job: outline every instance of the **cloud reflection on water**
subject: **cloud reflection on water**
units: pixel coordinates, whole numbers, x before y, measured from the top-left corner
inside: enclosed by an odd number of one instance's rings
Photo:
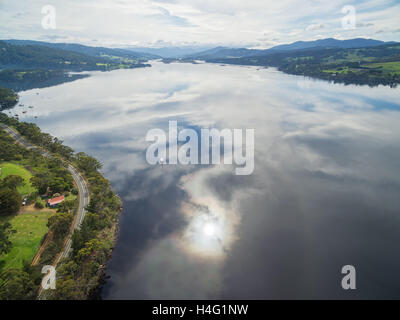
[[[339,85],[282,74],[277,71],[236,66],[173,64],[167,65],[155,63],[153,67],[140,70],[123,70],[106,73],[94,73],[92,77],[55,87],[24,92],[21,98],[23,104],[36,106],[25,117],[36,122],[46,131],[60,137],[77,151],[85,151],[99,158],[104,164],[104,172],[124,201],[120,238],[108,269],[111,278],[103,292],[103,298],[337,298],[395,297],[400,288],[398,246],[399,241],[400,139],[400,89],[359,87]],[[202,127],[255,129],[255,170],[252,176],[235,176],[230,166],[201,167],[179,166],[150,167],[145,163],[146,133],[151,128],[168,128],[168,120],[178,120],[178,124]],[[218,255],[199,255],[191,246],[189,232],[196,229],[196,206],[203,208],[198,214],[213,212],[224,233]],[[341,267],[346,264],[354,264],[358,272],[359,289],[351,294],[340,289]]]

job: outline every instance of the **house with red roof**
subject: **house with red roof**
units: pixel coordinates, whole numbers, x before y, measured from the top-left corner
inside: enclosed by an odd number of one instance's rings
[[[63,195],[61,196],[50,199],[47,200],[47,206],[51,208],[57,208],[59,204],[63,202],[65,199],[65,197]]]

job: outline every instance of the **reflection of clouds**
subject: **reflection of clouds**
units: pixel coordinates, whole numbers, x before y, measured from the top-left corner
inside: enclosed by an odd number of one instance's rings
[[[361,280],[368,278],[371,284],[358,291],[359,297],[368,297],[374,291],[386,297],[400,287],[400,281],[389,282],[392,274],[381,269],[384,264],[391,272],[400,266],[395,243],[400,242],[398,217],[400,184],[399,113],[400,89],[347,86],[282,74],[273,69],[258,69],[253,67],[154,63],[153,68],[97,73],[89,78],[51,88],[23,92],[21,103],[36,106],[33,110],[39,117],[36,121],[44,130],[60,137],[77,150],[83,150],[98,157],[104,164],[104,171],[124,200],[125,209],[121,219],[121,235],[108,271],[112,277],[104,292],[105,297],[120,298],[199,298],[216,297],[239,298],[314,297],[342,297],[337,278],[341,266],[350,263],[360,266],[359,276]],[[255,170],[252,176],[234,176],[234,166],[149,166],[145,161],[145,135],[150,128],[168,129],[168,120],[178,120],[178,124],[186,127],[255,128]],[[201,236],[205,218],[212,220],[219,235],[217,243]],[[204,247],[215,255],[197,254],[196,244]],[[196,210],[196,205],[208,210]]]
[[[180,241],[174,237],[168,237],[154,243],[140,258],[139,262],[124,274],[116,274],[113,280],[117,283],[121,284],[110,294],[109,298],[114,299],[122,298],[139,299],[147,298],[154,299],[214,299],[219,297],[215,294],[221,291],[222,280],[220,276],[222,269],[220,262],[189,255],[182,250]]]
[[[182,204],[182,212],[185,214],[188,224],[183,233],[182,243],[185,250],[195,255],[218,259],[223,261],[227,252],[237,239],[236,234],[236,229],[240,221],[240,217],[233,207],[219,202],[214,190],[210,188],[204,188],[206,180],[221,173],[220,168],[215,167],[208,170],[201,170],[192,174],[184,176],[181,180],[183,189],[187,192],[190,201],[186,202]],[[207,235],[207,227],[213,228],[212,235]]]
[[[233,230],[232,223],[233,217],[226,214],[223,208],[209,205],[207,200],[202,203],[208,203],[207,207],[203,207],[189,203],[185,203],[182,210],[187,216],[188,224],[184,231],[183,237],[181,242],[183,249],[193,255],[211,259],[222,259],[226,250],[228,250],[233,241]]]

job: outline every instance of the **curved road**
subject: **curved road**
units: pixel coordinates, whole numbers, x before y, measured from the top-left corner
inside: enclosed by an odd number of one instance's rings
[[[86,212],[85,208],[89,203],[89,192],[85,181],[79,173],[73,166],[69,164],[68,169],[72,175],[77,186],[79,191],[79,204],[77,214],[74,219],[73,224],[73,230],[79,230],[85,216]],[[71,235],[69,235],[66,243],[63,250],[55,262],[56,266],[60,260],[64,258],[68,257],[71,251],[71,243],[72,245]]]
[[[87,186],[86,182],[78,171],[70,164],[68,164],[68,170],[72,175],[75,182],[78,188],[79,194],[79,204],[78,208],[77,213],[73,221],[72,230],[79,230],[82,223],[84,219],[86,212],[85,208],[89,203],[89,190]],[[52,157],[51,154],[46,151],[44,151],[33,145],[24,140],[18,133],[11,128],[0,122],[0,127],[4,129],[8,134],[25,147],[32,150],[36,149],[40,150],[42,155],[48,157]],[[72,243],[71,238],[71,234],[69,234],[68,239],[65,244],[63,249],[59,255],[55,262],[55,267],[61,259],[68,257],[72,250],[71,245]]]

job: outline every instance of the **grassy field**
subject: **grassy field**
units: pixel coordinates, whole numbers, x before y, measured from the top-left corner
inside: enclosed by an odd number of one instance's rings
[[[47,225],[48,218],[53,214],[49,212],[34,212],[30,213],[22,214],[16,216],[6,217],[0,217],[0,223],[3,223],[7,221],[11,223],[13,229],[17,231],[10,238],[13,245],[11,250],[8,254],[0,256],[0,270],[4,270],[10,268],[22,268],[24,260],[31,261],[35,255],[40,245],[41,240],[48,230]]]
[[[340,67],[341,68],[326,69],[322,71],[325,73],[347,74],[350,71],[354,73],[362,72],[361,73],[368,71],[367,69],[376,70],[381,71],[386,74],[399,74],[400,76],[400,62],[382,62],[380,63],[374,63],[362,64],[361,67],[365,69],[357,68],[350,68],[346,66]]]
[[[23,186],[18,187],[17,191],[22,195],[26,195],[36,191],[36,189],[30,185],[30,179],[32,176],[32,174],[22,166],[15,164],[6,162],[0,164],[0,168],[2,169],[2,174],[0,179],[2,179],[9,175],[17,175],[23,178],[25,183]]]
[[[77,196],[72,194],[73,193],[68,193],[70,194],[66,197],[65,198],[66,201],[74,200],[77,199]]]
[[[369,68],[380,69],[384,72],[395,73],[400,74],[400,62],[396,61],[398,62],[390,62],[374,63],[368,64],[363,66]]]
[[[343,73],[347,74],[350,69],[347,67],[341,67],[343,68],[331,69],[323,70],[323,72],[330,73],[337,73],[335,74]]]

